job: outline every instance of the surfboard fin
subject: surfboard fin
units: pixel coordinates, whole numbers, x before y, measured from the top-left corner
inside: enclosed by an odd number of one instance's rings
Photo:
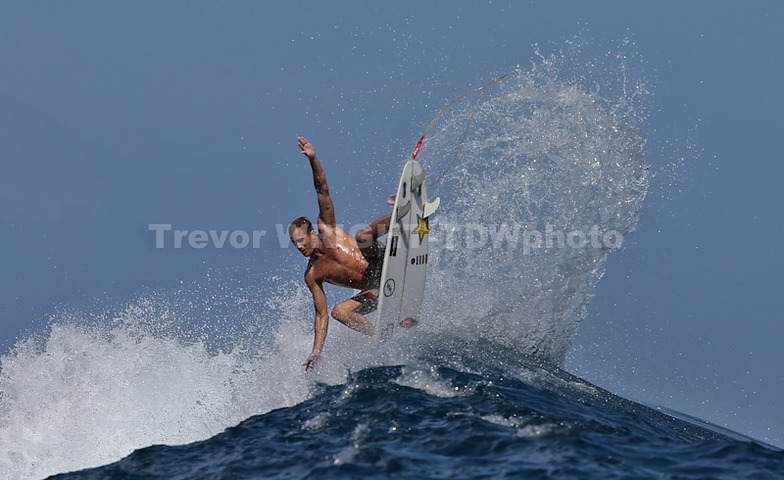
[[[398,205],[397,212],[397,219],[399,220],[403,218],[410,212],[411,208],[411,200],[410,200],[404,205]]]
[[[433,202],[429,202],[424,205],[423,210],[423,217],[428,217],[436,211],[440,205],[440,197],[437,197]]]
[[[420,173],[421,174],[416,175],[412,174],[411,183],[411,189],[412,191],[417,189],[424,181],[425,176],[427,172],[423,169]]]

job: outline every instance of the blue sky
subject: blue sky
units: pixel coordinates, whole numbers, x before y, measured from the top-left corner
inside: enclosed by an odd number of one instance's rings
[[[302,177],[295,136],[303,135],[350,172],[372,166],[370,181],[359,182],[355,175],[330,173],[335,199],[356,223],[378,212],[367,198],[386,194],[387,184],[435,111],[453,97],[534,60],[536,47],[547,53],[578,34],[586,55],[599,58],[620,42],[630,39],[642,61],[636,68],[653,90],[643,130],[654,177],[635,232],[611,259],[567,362],[568,369],[614,392],[673,408],[784,445],[784,364],[778,343],[784,336],[780,272],[784,268],[782,206],[782,68],[781,62],[783,5],[772,1],[741,5],[734,2],[457,2],[294,2],[290,4],[185,2],[3,2],[0,8],[2,71],[0,78],[0,210],[1,226],[0,345],[5,353],[26,331],[38,331],[58,310],[128,302],[137,296],[200,282],[213,271],[234,271],[239,282],[258,282],[292,258],[281,254],[275,236],[264,236],[260,249],[155,249],[150,223],[172,224],[174,228],[265,229],[313,209],[309,179]]]

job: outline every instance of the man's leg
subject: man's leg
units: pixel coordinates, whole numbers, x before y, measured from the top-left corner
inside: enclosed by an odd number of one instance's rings
[[[377,298],[375,293],[371,291],[367,291],[359,294],[334,306],[331,313],[332,317],[351,328],[372,337],[374,331],[374,325],[366,319],[364,315],[374,311],[377,306]]]
[[[374,331],[374,327],[372,323],[367,320],[359,311],[361,307],[360,303],[352,299],[348,299],[334,306],[331,313],[332,317],[339,321],[350,328],[372,337]]]

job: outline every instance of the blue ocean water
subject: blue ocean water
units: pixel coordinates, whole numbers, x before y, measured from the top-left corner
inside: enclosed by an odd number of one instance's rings
[[[632,75],[633,51],[584,62],[572,51],[541,57],[530,69],[517,68],[489,96],[478,113],[457,164],[433,192],[443,203],[431,226],[431,253],[426,295],[419,326],[382,348],[372,348],[355,332],[333,324],[319,371],[305,375],[301,366],[312,345],[312,300],[301,282],[301,267],[271,272],[259,285],[222,273],[176,291],[162,292],[90,312],[57,311],[45,330],[22,340],[0,358],[0,479],[79,478],[506,478],[779,478],[784,470],[782,452],[731,432],[669,412],[619,398],[562,370],[572,336],[582,320],[610,256],[634,230],[648,189],[649,168],[640,127],[644,122],[645,83]],[[474,106],[468,102],[449,111],[431,131],[418,158],[432,175],[445,170]],[[326,291],[331,301],[347,294],[337,289]]]
[[[727,478],[779,478],[784,476],[784,452],[714,427],[687,422],[642,405],[617,397],[561,370],[549,370],[540,365],[526,367],[535,374],[525,381],[508,377],[496,370],[469,373],[445,367],[420,370],[402,366],[367,368],[350,375],[346,382],[338,385],[314,384],[312,397],[302,403],[250,418],[207,440],[180,446],[158,445],[144,448],[111,465],[51,477],[58,479],[132,479],[373,478]]]

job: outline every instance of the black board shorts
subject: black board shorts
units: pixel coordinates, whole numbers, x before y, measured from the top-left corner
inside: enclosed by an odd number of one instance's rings
[[[366,315],[376,310],[378,306],[378,298],[379,288],[364,291],[352,297],[350,299],[356,301],[361,305],[356,312],[362,315]]]
[[[350,299],[356,301],[361,304],[357,312],[363,316],[376,310],[378,306],[378,297],[383,265],[384,245],[380,242],[376,242],[376,247],[375,251],[381,253],[379,254],[365,258],[368,262],[368,272],[370,277],[367,288],[360,293]]]

